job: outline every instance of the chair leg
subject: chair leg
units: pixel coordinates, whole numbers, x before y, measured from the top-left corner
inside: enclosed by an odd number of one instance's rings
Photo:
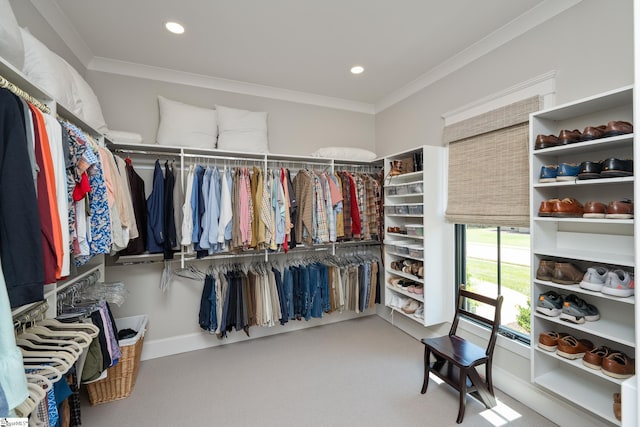
[[[456,422],[458,424],[462,423],[465,414],[466,402],[466,397],[467,391],[466,382],[467,376],[466,371],[460,369],[459,388],[459,410]]]
[[[489,363],[485,365],[485,371],[487,388],[489,392],[492,396],[495,396],[492,379],[492,365],[490,361]]]
[[[430,358],[431,352],[429,348],[425,346],[424,361],[424,374],[423,385],[421,390],[421,394],[425,394],[427,390],[429,382],[430,364]]]

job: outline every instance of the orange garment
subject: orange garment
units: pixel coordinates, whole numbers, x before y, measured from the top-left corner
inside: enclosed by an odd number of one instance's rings
[[[41,111],[32,105],[28,104],[35,118],[34,126],[37,126],[37,130],[40,136],[41,144],[41,152],[43,160],[44,171],[39,171],[45,174],[47,185],[47,192],[49,196],[49,209],[51,213],[53,233],[53,239],[56,257],[56,278],[60,280],[63,262],[63,242],[60,217],[57,206],[57,200],[56,183],[54,173],[54,169],[49,140],[45,125],[44,118]]]

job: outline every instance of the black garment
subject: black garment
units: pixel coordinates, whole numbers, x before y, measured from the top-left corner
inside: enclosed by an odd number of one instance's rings
[[[68,398],[70,410],[70,420],[69,427],[75,427],[81,425],[81,411],[78,382],[77,377],[76,366],[74,365],[69,371],[66,378],[69,385],[72,391],[72,395]]]
[[[165,238],[164,227],[164,179],[159,161],[155,161],[152,190],[146,204],[147,208],[147,251],[150,253],[159,253],[163,252]]]
[[[298,205],[293,188],[293,186],[289,169],[286,169],[286,184],[288,188],[289,198],[290,212],[290,221],[292,225],[296,224],[297,220],[297,215]],[[292,227],[290,233],[290,239],[288,243],[289,249],[294,249],[296,246],[296,232],[295,227]]]
[[[99,328],[99,332],[97,337],[93,340],[96,340],[99,347],[102,358],[102,369],[100,373],[110,367],[111,363],[111,358],[110,354],[108,350],[107,341],[108,339],[106,330],[107,326],[103,323],[101,315],[99,310],[95,310],[90,316],[92,323]],[[88,381],[86,380],[83,372],[83,380]]]
[[[16,307],[44,299],[44,289],[43,252],[40,231],[40,221],[26,138],[24,116],[20,100],[6,89],[0,89],[0,257],[11,307]]]
[[[204,282],[204,285],[201,297],[199,313],[199,317],[198,321],[200,326],[203,330],[208,331],[211,329],[211,298],[210,300],[212,285],[213,287],[213,277],[210,275],[206,275]]]
[[[176,245],[176,233],[174,212],[173,203],[173,195],[175,183],[175,176],[173,167],[166,161],[164,166],[165,166],[164,199],[164,225],[165,239],[163,245],[164,259],[166,260],[173,259],[174,255],[173,249]]]
[[[130,240],[126,249],[120,251],[120,255],[136,255],[141,254],[146,250],[147,234],[147,211],[145,195],[145,186],[144,181],[137,173],[133,167],[129,159],[125,159],[127,163],[126,172],[128,176],[130,191],[137,228],[139,233],[139,237]]]
[[[280,324],[284,325],[288,322],[289,318],[289,313],[287,304],[286,297],[284,290],[282,276],[281,272],[275,268],[271,268],[274,274],[279,300],[281,315]]]

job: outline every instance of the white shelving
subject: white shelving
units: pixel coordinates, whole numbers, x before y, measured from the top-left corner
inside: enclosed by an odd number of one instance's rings
[[[444,215],[446,190],[445,185],[445,151],[443,147],[422,146],[414,149],[392,155],[385,158],[385,223],[384,251],[385,255],[385,305],[393,310],[425,326],[436,324],[451,320],[453,313],[453,302],[454,284],[451,275],[454,268],[449,265],[453,251],[453,226],[445,223]],[[391,161],[404,159],[420,153],[423,157],[424,170],[406,173],[392,177],[388,176]],[[422,265],[424,274],[429,280],[391,268],[391,262],[404,260]],[[424,318],[417,317],[393,305],[397,302],[395,297],[418,301],[424,308]],[[416,294],[389,283],[392,278],[398,278],[423,286],[423,294]],[[423,232],[412,235],[407,234],[407,228],[417,227]],[[411,247],[417,245],[419,252],[411,251]]]
[[[536,279],[536,272],[541,260],[551,260],[572,263],[583,271],[594,265],[604,265],[610,268],[620,268],[633,273],[635,266],[635,221],[631,218],[622,220],[543,217],[537,216],[541,201],[557,198],[573,197],[584,205],[588,201],[608,202],[634,198],[635,177],[606,178],[546,183],[538,183],[540,169],[544,166],[566,162],[579,164],[586,161],[599,161],[609,158],[632,159],[634,150],[634,134],[629,134],[535,150],[536,135],[558,135],[562,129],[582,129],[588,126],[600,126],[614,120],[633,122],[633,91],[631,86],[617,90],[533,114],[530,121],[531,226],[532,262],[532,328],[531,335],[535,340],[541,332],[553,330],[570,334],[580,339],[588,339],[596,346],[605,345],[625,353],[635,359],[635,297],[619,298],[581,288],[577,285],[564,285]],[[620,391],[623,380],[613,378],[583,365],[581,359],[570,360],[540,349],[532,342],[531,363],[533,382],[611,423],[621,425],[613,415],[612,394]],[[541,314],[534,311],[539,295],[552,290],[564,296],[574,294],[597,307],[600,313],[600,320],[575,324]]]

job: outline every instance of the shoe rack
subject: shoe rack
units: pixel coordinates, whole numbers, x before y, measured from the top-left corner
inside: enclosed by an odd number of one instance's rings
[[[453,271],[453,225],[445,223],[444,214],[445,210],[446,180],[445,170],[446,162],[444,147],[422,146],[414,149],[388,156],[384,160],[385,171],[384,190],[384,227],[385,305],[392,310],[425,326],[450,321],[453,315],[454,283],[451,275]],[[406,271],[392,267],[399,264],[407,265]],[[398,281],[404,282],[410,286],[399,286]],[[416,163],[422,163],[422,167],[412,167]],[[400,174],[396,174],[398,165],[401,165]]]
[[[567,285],[536,279],[536,272],[541,260],[572,263],[584,272],[590,267],[596,265],[622,269],[633,273],[635,266],[634,238],[634,219],[567,218],[556,216],[539,217],[538,211],[543,201],[553,199],[575,198],[584,205],[588,201],[600,201],[606,205],[610,202],[634,198],[635,177],[631,176],[624,177],[561,181],[540,183],[539,179],[542,166],[591,161],[601,161],[609,158],[633,159],[634,134],[625,134],[535,150],[536,135],[557,135],[564,129],[583,129],[588,126],[606,125],[610,121],[633,121],[633,92],[630,86],[609,92],[532,114],[530,122],[530,161],[531,187],[530,191],[532,274],[531,310],[532,314],[531,353],[532,382],[615,425],[622,424],[614,416],[612,405],[612,394],[620,391],[624,380],[611,377],[584,365],[581,358],[571,360],[541,349],[537,346],[540,333],[550,331],[566,333],[580,339],[589,339],[596,347],[604,345],[635,358],[635,297],[620,298],[584,289],[577,284]],[[573,324],[535,311],[539,295],[549,291],[566,296],[572,293],[598,308],[601,319],[583,324]]]

